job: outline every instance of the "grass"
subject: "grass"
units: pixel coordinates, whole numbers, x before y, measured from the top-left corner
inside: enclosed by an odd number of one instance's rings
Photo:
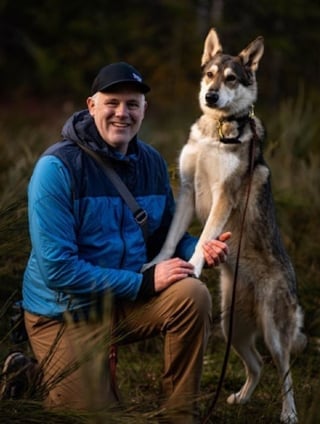
[[[305,314],[305,331],[308,336],[308,346],[300,356],[291,358],[296,400],[301,424],[311,424],[320,422],[318,402],[320,395],[319,365],[320,343],[320,269],[319,222],[320,204],[319,171],[320,152],[317,142],[320,132],[316,109],[306,107],[304,97],[294,100],[283,102],[278,115],[268,114],[270,122],[266,122],[269,133],[269,140],[266,146],[266,157],[272,170],[274,195],[276,203],[278,219],[286,246],[295,266],[298,282],[299,295]],[[10,350],[16,348],[9,340],[8,313],[9,303],[20,296],[21,280],[29,249],[26,209],[26,186],[35,160],[45,147],[58,139],[63,118],[59,116],[42,126],[34,119],[31,126],[23,122],[18,128],[7,120],[2,124],[0,136],[1,157],[0,192],[0,318],[0,363]],[[0,401],[0,420],[2,424],[19,422],[30,423],[151,423],[156,422],[155,413],[160,406],[162,361],[162,340],[156,339],[120,348],[117,375],[118,383],[126,404],[121,411],[105,411],[99,415],[81,414],[71,414],[67,411],[53,413],[43,409],[40,402],[24,400],[18,401]],[[261,381],[249,404],[237,406],[226,405],[227,395],[239,388],[244,380],[244,370],[238,358],[231,352],[222,391],[210,422],[246,424],[250,422],[271,424],[279,422],[281,405],[278,378],[269,355],[261,342],[259,348],[265,361]],[[220,308],[217,272],[206,270],[204,276],[212,294],[214,319],[211,338],[205,358],[199,407],[203,416],[207,411],[218,383],[225,352],[225,343],[222,338],[219,323]],[[178,185],[176,174],[176,157],[187,135],[189,123],[168,122],[161,128],[151,120],[146,126],[144,138],[153,140],[153,144],[160,149],[169,163],[174,187]],[[21,349],[28,350],[27,344]],[[192,230],[197,233],[196,225]],[[287,122],[293,122],[288,128]]]

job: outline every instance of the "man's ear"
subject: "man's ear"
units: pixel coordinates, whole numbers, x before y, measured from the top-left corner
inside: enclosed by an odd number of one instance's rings
[[[94,114],[95,103],[95,99],[92,97],[88,97],[86,101],[88,110],[91,116],[95,115]]]

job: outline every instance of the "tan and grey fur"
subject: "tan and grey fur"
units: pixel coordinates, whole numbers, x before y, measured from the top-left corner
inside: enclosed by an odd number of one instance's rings
[[[303,324],[302,312],[297,299],[294,269],[283,245],[275,217],[275,212],[270,183],[270,171],[263,158],[262,145],[264,130],[260,120],[251,114],[257,95],[256,71],[264,50],[263,37],[258,37],[236,56],[224,54],[216,31],[211,29],[205,41],[201,64],[203,71],[199,99],[202,114],[191,128],[188,143],[183,147],[179,160],[179,167],[181,187],[175,215],[165,243],[160,253],[147,267],[173,256],[177,244],[190,224],[195,212],[203,225],[203,230],[190,262],[194,265],[195,275],[200,276],[204,263],[202,245],[207,240],[216,238],[225,231],[232,231],[232,236],[229,242],[230,252],[226,262],[220,266],[222,325],[223,334],[227,337],[230,313],[230,308],[241,222],[244,211],[249,181],[250,144],[255,126],[257,137],[254,150],[252,184],[243,232],[237,285],[232,342],[233,347],[243,361],[246,372],[246,381],[239,391],[230,395],[227,400],[229,404],[241,404],[248,401],[259,381],[263,361],[255,347],[256,336],[262,335],[277,368],[282,386],[282,402],[281,422],[294,423],[298,421],[294,399],[290,369],[290,352],[301,350],[305,344],[305,336],[300,331]]]

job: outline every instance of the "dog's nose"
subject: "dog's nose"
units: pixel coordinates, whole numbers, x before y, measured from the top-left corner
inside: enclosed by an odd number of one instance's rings
[[[208,106],[212,106],[216,105],[217,102],[219,98],[219,95],[217,91],[216,91],[211,90],[206,93],[205,98],[206,101]]]

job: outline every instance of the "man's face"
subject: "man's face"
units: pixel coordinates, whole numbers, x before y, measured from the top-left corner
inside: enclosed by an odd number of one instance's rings
[[[99,92],[87,99],[88,110],[95,122],[97,128],[104,141],[120,152],[126,154],[129,142],[136,135],[139,130],[144,117],[147,105],[144,94],[138,92],[131,87],[124,86],[112,92],[105,93]]]

